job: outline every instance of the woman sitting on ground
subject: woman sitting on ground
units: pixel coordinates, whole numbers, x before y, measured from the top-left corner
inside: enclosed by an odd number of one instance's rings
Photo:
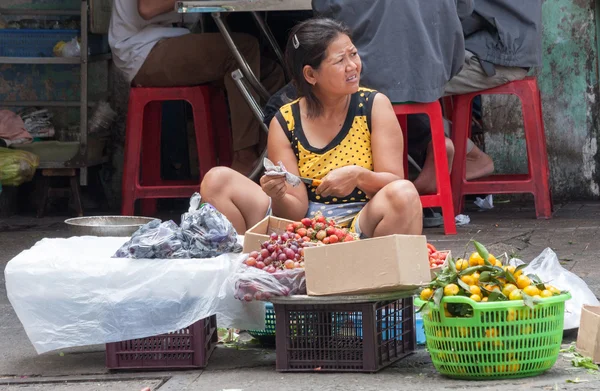
[[[296,221],[320,211],[324,216],[349,225],[352,231],[364,237],[373,237],[394,234],[422,234],[422,209],[418,193],[412,183],[404,179],[403,164],[403,135],[389,99],[381,93],[360,87],[361,60],[351,39],[349,30],[341,23],[325,18],[313,18],[298,25],[292,30],[286,49],[286,63],[301,98],[282,107],[270,124],[268,139],[268,154],[270,161],[282,163],[290,173],[306,178],[323,180],[318,187],[303,184],[294,188],[286,182],[284,176],[262,176],[259,186],[246,177],[228,168],[218,166],[207,173],[201,184],[201,195],[204,201],[212,204],[232,222],[238,233],[242,234],[269,214]]]

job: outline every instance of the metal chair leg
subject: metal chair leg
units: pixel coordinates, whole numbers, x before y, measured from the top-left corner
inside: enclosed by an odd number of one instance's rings
[[[261,107],[251,94],[245,78],[241,71],[239,69],[231,73],[232,77],[236,85],[249,106],[264,132],[268,134],[268,127],[264,123],[264,114]],[[268,156],[266,147],[262,153],[257,164],[250,173],[248,177],[252,179],[257,179],[262,174],[264,157]]]
[[[270,98],[270,94],[257,78],[256,76],[250,68],[244,57],[242,56],[234,42],[230,32],[223,20],[220,13],[216,12],[211,14],[227,44],[238,63],[242,72],[257,93],[266,101]]]
[[[267,39],[277,58],[284,71],[285,76],[287,81],[292,80],[285,66],[284,59],[282,51],[277,42],[270,28],[261,15],[257,12],[251,12],[252,15],[257,25]]]

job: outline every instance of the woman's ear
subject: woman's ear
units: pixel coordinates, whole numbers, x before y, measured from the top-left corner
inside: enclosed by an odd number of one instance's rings
[[[317,71],[309,65],[307,65],[303,67],[303,75],[306,81],[310,84],[314,86],[317,82]]]

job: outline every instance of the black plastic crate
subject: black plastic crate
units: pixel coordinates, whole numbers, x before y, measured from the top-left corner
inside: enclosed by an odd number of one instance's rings
[[[284,372],[305,372],[310,371],[333,372],[375,372],[413,353],[415,348],[415,325],[412,297],[396,300],[354,304],[274,304],[276,319],[276,342],[277,370]]]

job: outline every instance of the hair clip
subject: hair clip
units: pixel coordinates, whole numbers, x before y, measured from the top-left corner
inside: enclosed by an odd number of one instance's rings
[[[292,41],[293,43],[294,48],[297,49],[300,47],[300,43],[296,34],[293,37]]]

